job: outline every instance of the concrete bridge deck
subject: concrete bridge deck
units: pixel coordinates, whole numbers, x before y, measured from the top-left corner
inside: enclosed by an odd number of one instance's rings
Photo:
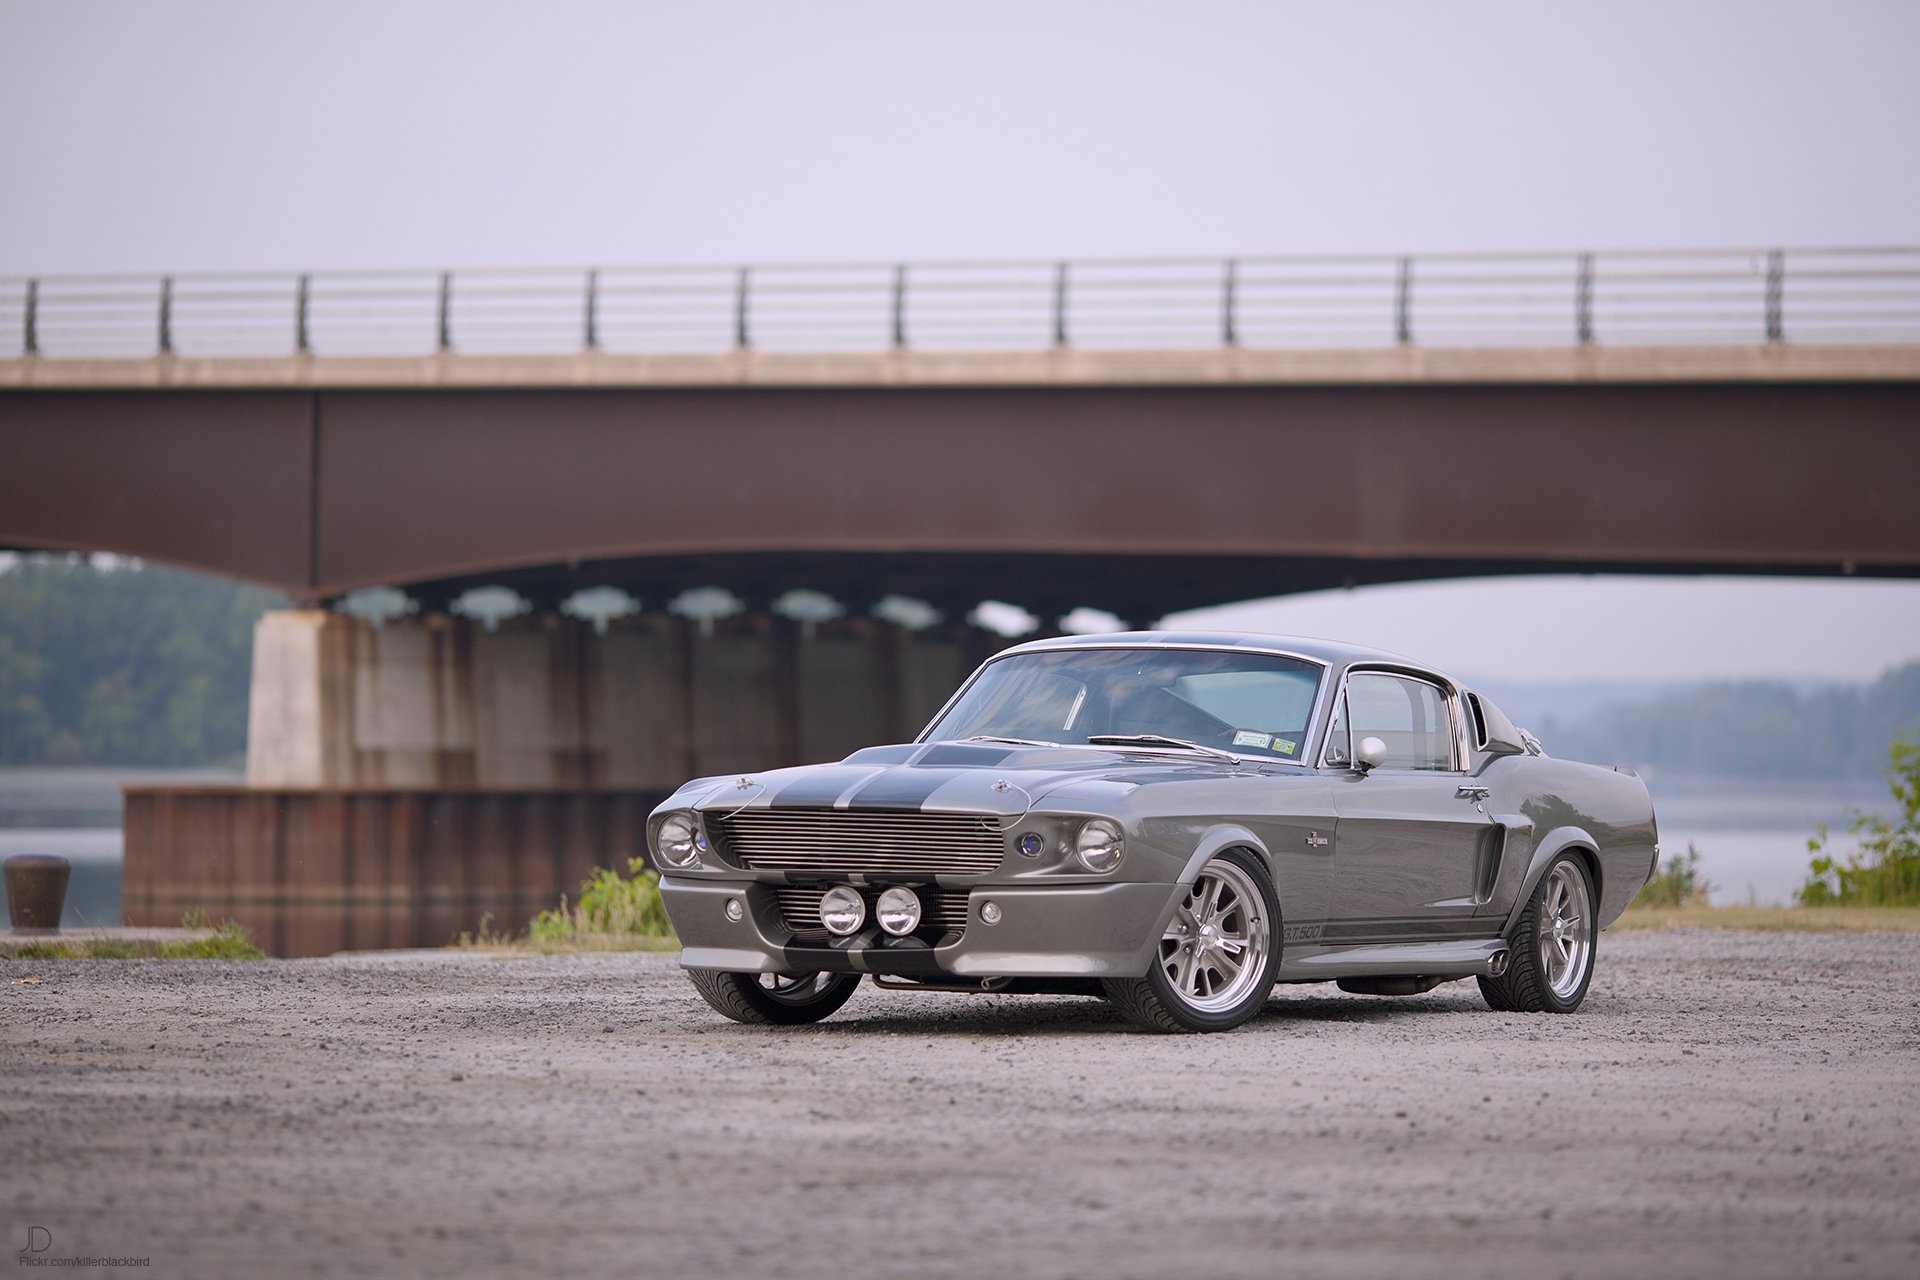
[[[587,351],[558,355],[482,355],[451,352],[406,356],[334,356],[65,358],[0,358],[0,390],[228,389],[903,388],[1265,386],[1476,384],[1624,384],[1920,381],[1920,344],[1812,345],[1761,343],[1742,345],[1463,347],[1402,346],[1337,349],[1215,347],[1190,350],[1127,351],[1066,348],[1013,352],[932,352],[906,349],[858,353],[797,353],[745,350],[693,355],[627,354]]]

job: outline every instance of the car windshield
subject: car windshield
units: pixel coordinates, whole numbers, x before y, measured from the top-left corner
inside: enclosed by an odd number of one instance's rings
[[[923,737],[930,741],[988,737],[1050,743],[1085,744],[1094,739],[1149,736],[1184,741],[1247,756],[1299,761],[1304,755],[1306,733],[1322,672],[1320,666],[1303,660],[1253,652],[1156,648],[1065,649],[1016,655],[992,662]],[[1137,745],[1179,748],[1177,743],[1147,743]]]

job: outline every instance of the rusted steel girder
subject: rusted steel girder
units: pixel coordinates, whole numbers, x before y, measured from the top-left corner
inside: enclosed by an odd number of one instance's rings
[[[0,393],[0,545],[117,551],[263,583],[311,600],[378,583],[416,585],[512,576],[529,585],[588,563],[642,583],[728,569],[772,583],[899,589],[922,573],[952,597],[1053,598],[1134,617],[1269,592],[1312,565],[1306,584],[1457,572],[1616,568],[1910,575],[1920,572],[1920,385],[1909,381],[1807,384],[1281,386],[1092,388],[11,391]]]

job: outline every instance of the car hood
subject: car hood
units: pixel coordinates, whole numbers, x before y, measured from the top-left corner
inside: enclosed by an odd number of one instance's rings
[[[708,780],[694,804],[705,811],[782,808],[930,811],[1016,816],[1038,806],[1049,794],[1077,805],[1119,800],[1141,786],[1217,779],[1234,774],[1271,777],[1302,773],[1292,766],[1235,765],[1214,757],[1143,758],[1140,754],[1085,746],[1039,747],[945,742],[866,748],[839,762],[766,771],[729,779]]]

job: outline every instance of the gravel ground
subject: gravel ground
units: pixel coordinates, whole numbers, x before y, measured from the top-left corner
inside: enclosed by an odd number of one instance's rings
[[[503,957],[421,954],[249,963],[0,961],[0,1186],[9,1251],[45,1227],[56,1254],[144,1255],[159,1275],[1000,1276],[1474,1276],[1920,1276],[1920,935],[1681,932],[1607,935],[1593,992],[1574,1017],[1490,1013],[1469,981],[1401,1000],[1283,987],[1257,1021],[1230,1035],[1161,1038],[1135,1032],[1088,999],[862,992],[818,1028],[771,1031],[726,1024],[701,1004],[668,956]]]

